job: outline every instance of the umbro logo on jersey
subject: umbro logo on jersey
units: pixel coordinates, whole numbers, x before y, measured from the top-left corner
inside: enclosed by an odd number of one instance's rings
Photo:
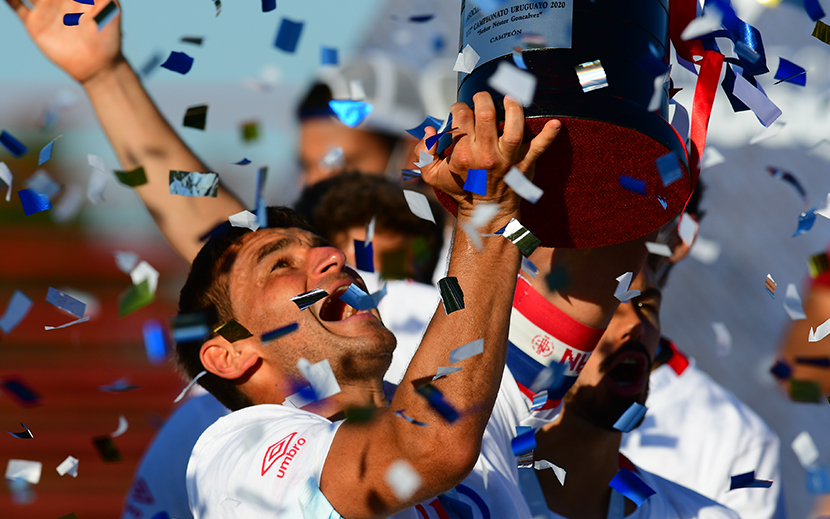
[[[268,447],[263,459],[261,476],[264,476],[276,462],[282,458],[277,477],[280,478],[284,477],[285,473],[291,461],[297,453],[302,445],[306,443],[305,438],[299,438],[292,446],[291,443],[297,433],[295,432],[290,434]]]

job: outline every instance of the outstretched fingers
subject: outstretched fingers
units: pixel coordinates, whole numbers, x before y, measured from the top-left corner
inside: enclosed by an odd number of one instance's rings
[[[524,172],[527,172],[535,162],[547,149],[553,142],[559,133],[562,123],[554,118],[546,123],[542,130],[530,143],[527,151],[522,159],[516,166],[519,169]]]
[[[505,96],[503,101],[505,113],[504,131],[500,140],[500,146],[503,153],[510,157],[514,157],[522,143],[525,123],[523,109],[519,102],[509,96]]]
[[[28,7],[20,0],[6,0],[6,2],[17,14],[24,23],[25,23],[29,13]]]

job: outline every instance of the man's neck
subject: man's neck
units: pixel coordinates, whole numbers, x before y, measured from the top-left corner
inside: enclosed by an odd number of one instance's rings
[[[606,519],[612,489],[607,485],[619,469],[619,450],[622,433],[611,431],[594,426],[582,418],[564,410],[556,421],[542,428],[537,434],[537,447],[534,460],[546,460],[566,470],[566,485],[561,485],[551,470],[536,471],[548,508],[558,514],[571,519]],[[633,503],[626,501],[626,514],[631,513]]]

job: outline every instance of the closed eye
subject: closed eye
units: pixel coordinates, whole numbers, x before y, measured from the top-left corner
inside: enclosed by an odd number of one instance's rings
[[[278,269],[290,267],[291,266],[290,262],[287,259],[281,258],[275,262],[271,270],[272,272]]]

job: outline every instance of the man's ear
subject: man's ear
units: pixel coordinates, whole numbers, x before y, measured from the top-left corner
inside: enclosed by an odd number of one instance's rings
[[[207,371],[219,377],[230,380],[239,379],[253,366],[258,362],[260,357],[257,350],[249,340],[245,339],[232,343],[219,334],[204,343],[200,351],[200,360]]]

